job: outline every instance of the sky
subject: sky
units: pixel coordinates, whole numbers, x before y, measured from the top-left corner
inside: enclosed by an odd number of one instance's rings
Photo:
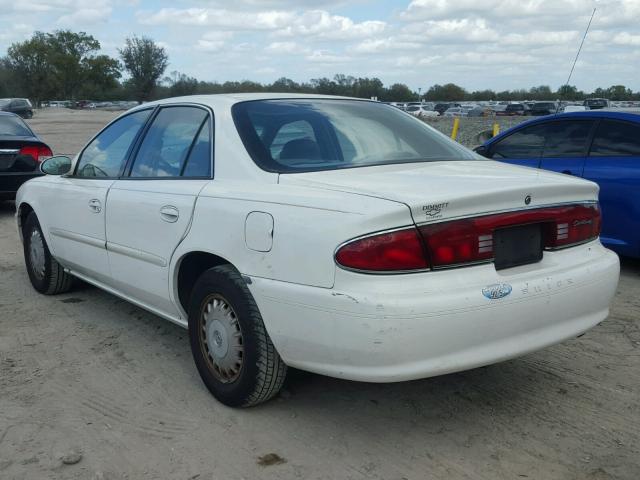
[[[570,84],[587,91],[618,84],[640,91],[640,0],[297,0],[221,0],[197,1],[175,0],[0,0],[0,55],[4,55],[10,43],[28,39],[35,30],[68,29],[90,33],[100,41],[104,53],[115,56],[128,35],[147,35],[166,48],[170,63],[167,73],[175,70],[206,81],[247,80],[270,82],[284,76],[299,82],[340,73],[356,76],[378,77],[387,85],[399,82],[424,91],[434,84],[452,82],[471,90],[486,89],[501,90],[546,85],[556,88],[565,83],[593,8],[597,10]]]

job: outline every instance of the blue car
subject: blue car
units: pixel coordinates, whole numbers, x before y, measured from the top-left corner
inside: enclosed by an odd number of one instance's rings
[[[479,154],[495,160],[518,165],[544,169],[577,176],[596,182],[600,187],[600,202],[603,220],[601,238],[603,244],[621,255],[640,258],[640,113],[607,111],[599,110],[550,115],[523,123],[498,135],[476,149]]]

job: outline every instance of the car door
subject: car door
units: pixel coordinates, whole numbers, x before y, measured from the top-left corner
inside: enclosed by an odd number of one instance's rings
[[[542,134],[544,138],[544,144],[542,156],[539,166],[543,169],[576,176],[582,176],[590,138],[596,121],[588,119],[569,119],[567,120],[554,120],[543,123],[544,127]]]
[[[212,178],[213,117],[210,111],[202,107],[190,105],[169,105],[158,109],[141,139],[123,177],[115,182],[111,188],[107,200],[106,231],[107,249],[114,287],[155,311],[173,317],[179,314],[169,295],[169,265],[173,252],[187,233],[197,197],[200,191]]]
[[[100,132],[84,149],[78,158],[73,175],[52,178],[50,182],[42,183],[40,205],[42,220],[49,230],[52,251],[62,264],[80,274],[103,283],[108,283],[110,278],[105,242],[105,204],[108,190],[121,173],[128,154],[141,128],[152,110],[148,109],[129,114],[116,120]]]
[[[603,119],[597,127],[585,165],[583,177],[599,184],[600,188],[599,196],[602,214],[602,229],[601,238],[604,244],[624,255],[640,257],[640,123],[629,122],[620,120]]]
[[[538,168],[544,146],[545,133],[546,129],[543,124],[535,124],[520,128],[505,136],[497,139],[490,144],[485,154],[488,157],[502,162],[529,167]]]

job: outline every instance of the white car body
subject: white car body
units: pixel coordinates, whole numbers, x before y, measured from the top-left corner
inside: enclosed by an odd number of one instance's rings
[[[333,255],[344,242],[370,233],[492,213],[576,202],[598,202],[598,185],[573,177],[481,159],[455,162],[408,163],[293,174],[274,173],[260,169],[247,152],[230,114],[232,106],[238,102],[274,98],[327,98],[313,95],[240,94],[186,97],[150,103],[133,110],[172,104],[198,105],[214,114],[214,179],[87,179],[70,176],[42,176],[21,186],[16,201],[19,225],[26,211],[35,211],[52,254],[68,272],[183,327],[188,326],[185,299],[180,294],[181,265],[191,256],[221,259],[233,265],[242,275],[254,297],[274,346],[287,365],[340,378],[377,382],[409,380],[477,367],[515,357],[580,335],[606,318],[619,274],[618,257],[595,240],[570,248],[546,252],[540,262],[497,271],[491,262],[444,270],[393,274],[365,274],[339,267]],[[511,295],[490,300],[482,290],[495,285],[510,284]]]

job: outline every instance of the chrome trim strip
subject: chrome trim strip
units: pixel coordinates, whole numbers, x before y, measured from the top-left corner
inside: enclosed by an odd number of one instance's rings
[[[15,154],[19,153],[19,149],[0,149],[0,155],[5,154]]]
[[[50,228],[49,231],[51,235],[61,238],[74,241],[102,249],[106,249],[106,244],[105,240],[100,239],[93,237],[72,232],[61,229],[55,228]]]
[[[108,251],[116,253],[148,263],[162,267],[167,267],[167,261],[163,258],[147,252],[128,247],[111,242],[107,242],[106,247]]]

